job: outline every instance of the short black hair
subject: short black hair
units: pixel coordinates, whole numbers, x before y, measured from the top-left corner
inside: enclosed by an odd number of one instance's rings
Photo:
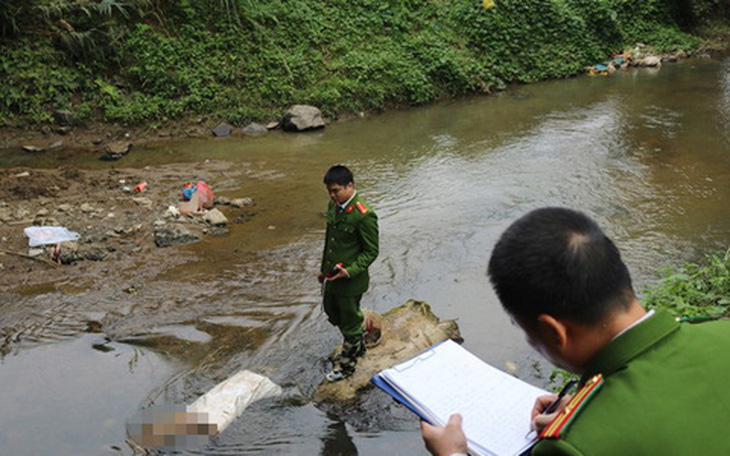
[[[628,269],[621,259],[618,249],[591,218],[580,212],[564,208],[549,207],[533,210],[516,221],[502,234],[492,253],[488,268],[490,280],[503,306],[508,313],[522,318],[527,322],[534,322],[541,313],[583,324],[594,325],[614,311],[627,308],[635,296]]]
[[[330,167],[325,175],[323,180],[324,184],[338,184],[344,187],[351,183],[355,184],[354,183],[354,178],[352,173],[346,166],[342,165],[335,165]]]

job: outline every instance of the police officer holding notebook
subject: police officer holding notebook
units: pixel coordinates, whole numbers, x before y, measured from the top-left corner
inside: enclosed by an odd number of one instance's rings
[[[546,396],[538,399],[531,413],[532,425],[539,433],[539,440],[532,450],[531,455],[659,455],[730,454],[730,438],[727,434],[730,405],[727,383],[730,376],[730,321],[717,321],[699,324],[681,324],[665,311],[645,311],[636,298],[628,271],[612,241],[606,237],[595,222],[582,213],[562,208],[546,208],[533,211],[516,221],[503,233],[491,256],[488,271],[491,282],[505,310],[524,332],[528,343],[553,364],[581,376],[576,392],[563,398],[552,413],[544,413],[557,396]],[[461,415],[451,415],[446,428],[437,428],[422,422],[422,435],[429,451],[437,456],[466,453],[466,440],[461,428]],[[519,413],[529,414],[527,410],[514,410]]]

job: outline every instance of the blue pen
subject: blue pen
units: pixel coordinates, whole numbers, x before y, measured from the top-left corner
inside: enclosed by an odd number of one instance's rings
[[[541,414],[544,415],[548,414],[553,413],[562,399],[573,387],[579,380],[571,380],[565,385],[559,393],[557,397]],[[526,439],[534,430],[531,428],[525,436]]]

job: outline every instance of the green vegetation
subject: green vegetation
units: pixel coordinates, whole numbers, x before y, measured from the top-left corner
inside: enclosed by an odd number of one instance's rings
[[[705,265],[689,263],[677,268],[668,267],[662,270],[663,278],[656,284],[645,290],[643,302],[646,308],[661,308],[666,309],[675,315],[690,320],[699,320],[709,317],[715,318],[730,317],[730,248],[728,251],[707,256]]]
[[[646,288],[643,294],[642,304],[647,309],[664,309],[670,312],[682,321],[697,322],[721,318],[730,318],[730,248],[726,251],[705,256],[705,264],[688,263],[679,267],[666,267],[661,269],[662,278],[655,284]],[[554,368],[549,378],[550,387],[553,391],[557,391],[570,380],[578,377],[560,368]]]
[[[0,3],[0,125],[24,125],[50,122],[52,109],[72,110],[76,123],[99,120],[129,123],[152,123],[192,115],[212,114],[236,123],[272,118],[292,103],[319,105],[327,115],[425,103],[445,97],[492,91],[510,83],[571,76],[611,54],[644,42],[661,51],[696,48],[701,40],[694,35],[708,18],[726,25],[730,10],[721,0],[495,0],[495,7],[485,11],[480,0],[177,0],[5,0]]]

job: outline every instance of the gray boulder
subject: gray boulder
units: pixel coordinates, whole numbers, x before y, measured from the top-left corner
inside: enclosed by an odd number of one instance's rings
[[[232,130],[232,126],[225,122],[222,122],[216,126],[212,131],[213,135],[217,137],[226,137],[231,135]]]
[[[661,58],[657,56],[646,56],[641,58],[634,60],[634,65],[640,67],[661,67]]]
[[[249,136],[259,136],[264,135],[268,133],[268,129],[264,126],[257,123],[251,123],[242,129],[242,134]]]
[[[281,121],[281,125],[284,130],[290,132],[298,132],[324,128],[325,124],[321,112],[317,107],[306,105],[294,105],[287,111]]]
[[[116,143],[110,144],[104,147],[103,151],[103,155],[100,156],[100,160],[109,161],[113,161],[118,160],[130,152],[133,146],[132,143],[120,142]]]

